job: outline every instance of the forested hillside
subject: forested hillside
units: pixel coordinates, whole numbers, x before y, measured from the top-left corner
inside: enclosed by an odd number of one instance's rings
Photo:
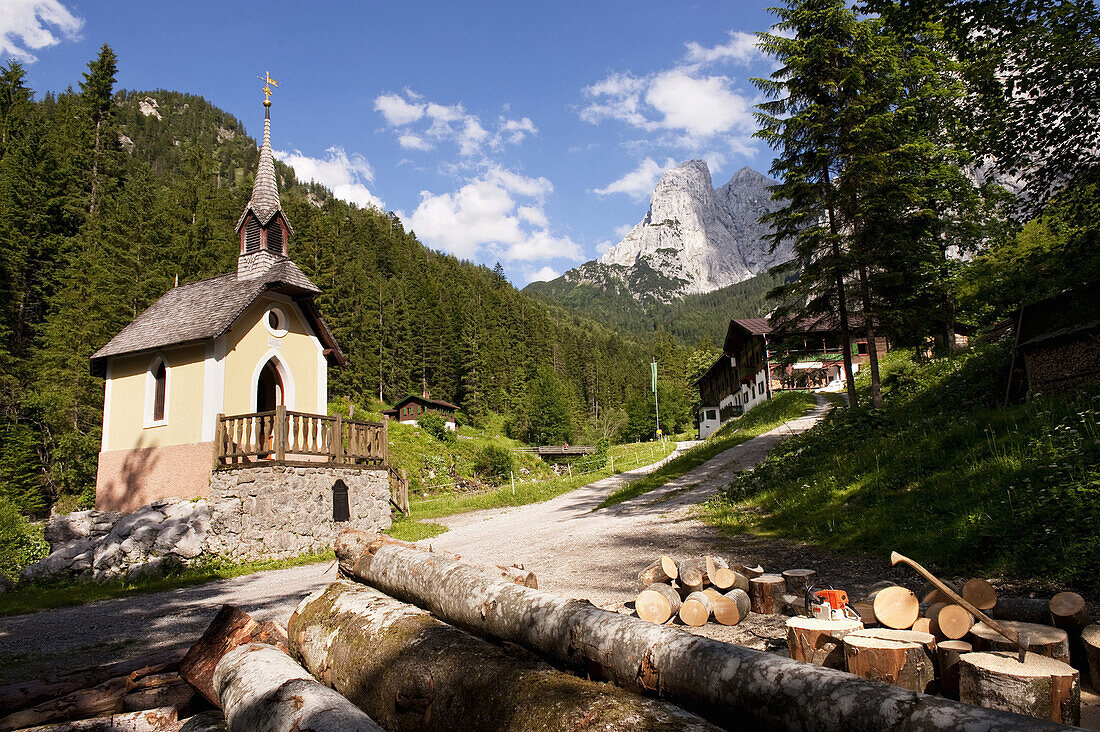
[[[232,270],[238,250],[233,227],[249,196],[259,151],[241,122],[199,97],[170,91],[114,91],[115,55],[106,45],[74,91],[38,94],[25,86],[23,68],[11,61],[0,77],[0,492],[27,514],[41,514],[58,495],[86,493],[93,484],[100,439],[103,381],[89,374],[88,357],[178,280],[181,284]],[[290,241],[290,257],[325,291],[318,303],[351,363],[330,373],[330,399],[368,405],[379,397],[392,401],[427,385],[433,395],[460,403],[466,419],[476,421],[493,412],[508,415],[515,437],[534,437],[527,414],[554,413],[554,439],[589,439],[653,427],[640,416],[631,421],[623,405],[647,403],[649,357],[661,359],[662,389],[671,397],[665,430],[683,429],[691,420],[685,374],[690,354],[666,336],[639,342],[540,303],[517,291],[496,271],[427,250],[395,215],[338,201],[320,186],[297,183],[291,169],[277,162],[283,206],[296,233]]]

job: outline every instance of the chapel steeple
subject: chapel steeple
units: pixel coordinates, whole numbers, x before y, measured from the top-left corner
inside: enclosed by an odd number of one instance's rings
[[[265,119],[263,140],[252,195],[235,229],[241,242],[238,263],[238,279],[247,279],[260,276],[276,262],[288,256],[288,239],[293,232],[281,207],[270,137],[271,86],[279,84],[266,73],[261,79],[265,81],[264,92]]]

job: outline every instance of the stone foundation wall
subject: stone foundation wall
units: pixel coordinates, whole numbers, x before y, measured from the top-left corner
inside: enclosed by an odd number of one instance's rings
[[[211,519],[211,535],[207,540],[211,551],[238,560],[265,558],[286,558],[331,547],[338,533],[348,527],[373,532],[382,532],[391,526],[389,474],[384,468],[363,470],[320,467],[267,466],[214,471],[211,478],[209,499],[214,509]],[[347,487],[350,518],[344,522],[334,521],[333,506],[334,484],[340,479]]]

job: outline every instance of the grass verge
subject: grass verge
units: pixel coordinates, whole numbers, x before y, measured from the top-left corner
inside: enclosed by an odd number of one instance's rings
[[[300,555],[289,559],[260,561],[238,564],[218,561],[191,568],[163,577],[131,581],[119,579],[100,582],[85,582],[71,583],[54,582],[23,586],[0,595],[0,615],[13,615],[54,608],[86,604],[96,601],[171,590],[268,570],[280,569],[336,560],[334,553],[330,550],[321,553]]]
[[[692,448],[647,476],[628,484],[611,494],[598,506],[596,510],[626,501],[653,490],[686,473],[727,449],[773,429],[790,420],[803,416],[817,403],[813,394],[795,392],[781,394],[734,420],[706,439],[703,443]]]
[[[1004,392],[1003,375],[1010,354],[1006,346],[992,346],[916,365],[906,353],[892,353],[883,364],[884,409],[837,409],[818,428],[783,443],[752,474],[741,474],[705,508],[707,520],[729,532],[777,535],[884,558],[894,549],[949,573],[1008,577],[1038,586],[1071,586],[1080,591],[1100,591],[1100,413],[1100,388],[1094,385],[1056,396],[1033,395],[1026,403],[1000,407]]]

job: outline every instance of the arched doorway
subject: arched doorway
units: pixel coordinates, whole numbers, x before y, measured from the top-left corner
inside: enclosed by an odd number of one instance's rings
[[[275,359],[271,358],[263,367],[256,382],[256,412],[273,411],[276,407],[285,405],[284,387]]]

